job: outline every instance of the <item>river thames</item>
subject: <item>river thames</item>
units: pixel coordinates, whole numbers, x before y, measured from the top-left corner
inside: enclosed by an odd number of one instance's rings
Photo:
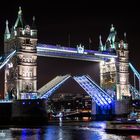
[[[0,140],[140,140],[140,136],[136,135],[122,134],[124,135],[118,134],[107,134],[104,129],[106,126],[106,122],[81,122],[65,123],[61,122],[57,124],[49,124],[45,126],[41,127],[43,126],[32,128],[15,128],[17,127],[4,128],[4,127],[0,129]]]

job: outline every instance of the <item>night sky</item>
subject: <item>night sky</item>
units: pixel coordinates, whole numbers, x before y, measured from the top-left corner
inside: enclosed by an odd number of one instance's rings
[[[117,1],[106,2],[102,3],[102,1],[98,1],[97,3],[88,1],[63,1],[65,2],[59,1],[45,1],[27,0],[29,1],[21,0],[10,0],[12,1],[5,0],[3,4],[1,2],[0,9],[0,49],[2,53],[3,47],[3,35],[5,28],[5,20],[8,19],[10,28],[14,24],[17,17],[18,7],[21,6],[22,8],[24,19],[27,24],[31,25],[32,21],[32,16],[36,16],[36,23],[38,31],[38,43],[55,44],[59,44],[64,46],[68,46],[68,36],[70,35],[71,46],[75,48],[77,44],[82,43],[87,49],[89,48],[88,43],[90,37],[92,44],[91,49],[96,50],[98,49],[98,37],[101,33],[103,42],[105,42],[110,30],[110,25],[113,24],[117,31],[119,38],[123,40],[123,33],[126,32],[127,34],[127,39],[129,44],[130,56],[130,61],[136,66],[137,70],[140,70],[139,60],[140,48],[139,42],[140,38],[140,23],[139,18],[140,18],[139,14],[140,10],[137,6],[138,4],[134,1],[130,3],[124,3]],[[80,61],[76,61],[77,63],[70,61],[71,60],[66,61],[57,59],[43,58],[39,58],[39,70],[41,74],[39,79],[43,79],[44,75],[47,77],[47,81],[57,74],[61,73],[61,71],[70,72],[73,74],[77,74],[77,70],[80,73],[90,73],[93,78],[95,74],[91,73],[92,63],[87,63]],[[58,66],[56,62],[61,62],[67,69],[66,71]],[[82,65],[86,65],[90,69],[83,71],[79,71]],[[55,74],[56,67],[60,68]],[[94,67],[95,72],[98,71],[96,67]],[[97,80],[98,82],[98,78],[94,78]],[[97,66],[96,62],[94,65]],[[46,75],[44,74],[47,70]],[[42,85],[45,81],[44,79]],[[39,88],[41,85],[39,83]],[[50,65],[47,64],[50,63]],[[52,71],[52,73],[49,72]]]

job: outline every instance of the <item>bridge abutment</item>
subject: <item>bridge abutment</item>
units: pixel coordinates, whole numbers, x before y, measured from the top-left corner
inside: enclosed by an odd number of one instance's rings
[[[34,100],[30,99],[31,100],[27,99],[29,100],[17,100],[13,101],[11,111],[12,109],[11,115],[11,119],[13,124],[22,124],[20,125],[29,124],[34,125],[38,124],[42,124],[48,121],[48,117],[47,112],[45,100],[39,99]]]

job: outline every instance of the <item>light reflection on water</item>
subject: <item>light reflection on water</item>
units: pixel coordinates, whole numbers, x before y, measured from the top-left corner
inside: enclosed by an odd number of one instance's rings
[[[87,123],[72,123],[66,124],[50,125],[44,127],[36,128],[14,128],[4,129],[0,129],[0,140],[140,140],[140,136],[131,136],[133,135],[127,136],[123,136],[112,134],[108,134],[104,131],[105,125],[106,127],[105,122],[91,122]]]

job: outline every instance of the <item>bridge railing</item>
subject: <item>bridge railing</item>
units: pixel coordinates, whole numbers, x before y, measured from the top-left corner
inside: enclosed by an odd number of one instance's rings
[[[130,90],[132,97],[133,100],[138,100],[136,99],[140,100],[140,93],[139,92],[134,86],[130,85]]]

